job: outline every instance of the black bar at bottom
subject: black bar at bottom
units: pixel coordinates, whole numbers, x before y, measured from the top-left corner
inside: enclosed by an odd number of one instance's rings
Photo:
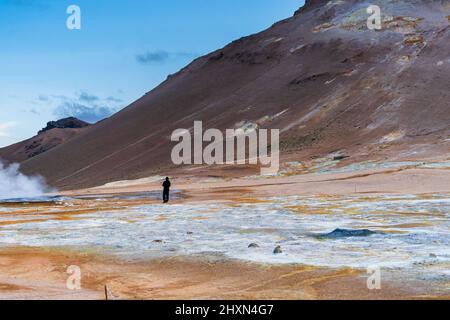
[[[103,318],[108,317],[130,320],[130,316],[137,316],[141,319],[155,319],[159,320],[168,319],[284,319],[309,319],[326,316],[341,317],[348,319],[374,318],[376,317],[383,318],[395,311],[404,316],[424,316],[428,318],[431,314],[439,314],[440,310],[444,316],[448,311],[449,301],[314,301],[204,301],[198,300],[196,301],[25,301],[6,301],[0,302],[2,312],[11,311],[15,317],[19,316],[32,310],[33,314],[45,314],[46,318],[61,319],[62,315],[72,318],[83,318],[97,316]]]

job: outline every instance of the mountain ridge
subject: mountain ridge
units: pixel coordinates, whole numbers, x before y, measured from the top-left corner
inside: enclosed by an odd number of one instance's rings
[[[372,3],[368,1],[320,1],[309,1],[292,17],[274,24],[270,29],[237,40],[222,48],[195,60],[126,108],[63,145],[24,162],[21,169],[27,173],[44,175],[51,184],[64,189],[94,186],[113,181],[139,178],[176,169],[170,162],[170,151],[174,144],[170,140],[171,133],[178,128],[191,128],[195,120],[203,120],[205,128],[234,128],[243,121],[254,123],[261,128],[277,128],[281,130],[282,159],[306,160],[324,156],[339,150],[352,156],[350,161],[417,158],[444,154],[448,144],[450,119],[446,102],[450,97],[446,89],[450,83],[450,62],[445,54],[449,49],[450,34],[447,4],[437,0],[419,1],[378,1],[382,8],[383,29],[379,31],[367,29],[367,7]]]

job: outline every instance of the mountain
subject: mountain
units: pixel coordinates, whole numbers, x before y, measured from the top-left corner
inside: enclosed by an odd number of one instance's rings
[[[45,132],[56,128],[63,129],[68,129],[83,128],[89,126],[90,124],[74,117],[69,117],[67,118],[62,119],[55,121],[51,121],[47,123],[46,127],[39,131],[38,134],[44,133]]]
[[[223,48],[197,59],[123,110],[60,146],[23,162],[22,169],[25,173],[39,173],[45,176],[50,184],[64,189],[94,186],[116,180],[139,178],[157,173],[166,174],[174,167],[170,160],[171,149],[175,143],[170,142],[171,133],[178,128],[192,128],[194,120],[202,120],[205,128],[234,128],[242,123],[253,123],[261,128],[281,128],[282,159],[306,160],[340,151],[350,156],[349,161],[360,161],[373,159],[404,159],[429,157],[447,153],[450,148],[450,90],[450,61],[448,54],[450,47],[449,2],[441,0],[378,0],[382,15],[382,30],[369,30],[367,26],[367,9],[374,1],[352,0],[310,0],[291,17],[275,24],[267,30],[235,41]]]
[[[84,129],[91,125],[76,118],[71,117],[55,121],[48,122],[46,127],[39,131],[37,135],[31,138],[4,148],[0,148],[0,159],[9,163],[19,163],[34,157],[50,150],[72,139],[76,136],[85,131]]]

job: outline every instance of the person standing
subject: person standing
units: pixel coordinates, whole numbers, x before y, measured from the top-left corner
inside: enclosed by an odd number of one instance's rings
[[[168,177],[166,177],[166,178],[162,185],[163,187],[163,199],[164,203],[168,203],[169,201],[169,195],[170,191],[171,183]]]

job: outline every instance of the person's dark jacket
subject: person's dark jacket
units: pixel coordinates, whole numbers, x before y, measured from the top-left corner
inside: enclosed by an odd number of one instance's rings
[[[170,181],[164,181],[162,185],[164,188],[164,190],[169,190],[171,185]]]

